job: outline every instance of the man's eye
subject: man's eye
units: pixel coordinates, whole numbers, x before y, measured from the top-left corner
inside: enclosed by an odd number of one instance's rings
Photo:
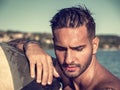
[[[82,51],[83,49],[83,47],[79,48],[78,47],[77,51]]]
[[[78,47],[80,48],[75,48],[74,50],[78,51],[82,51],[83,49],[83,47]]]

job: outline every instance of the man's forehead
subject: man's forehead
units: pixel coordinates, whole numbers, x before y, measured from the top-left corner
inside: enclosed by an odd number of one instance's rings
[[[61,37],[63,37],[63,35],[65,39],[65,35],[66,36],[72,37],[77,36],[81,37],[84,36],[88,36],[87,29],[85,26],[80,26],[82,27],[74,28],[63,28],[57,29],[53,31],[54,38]]]
[[[88,40],[87,31],[86,33],[86,28],[83,27],[83,28],[78,29],[80,28],[65,28],[59,29],[55,31],[54,40],[54,42],[56,45],[69,46],[73,47],[74,45],[76,48],[76,44],[77,46],[85,44]]]

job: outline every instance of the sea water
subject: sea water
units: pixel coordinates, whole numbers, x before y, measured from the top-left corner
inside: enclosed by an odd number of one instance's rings
[[[97,57],[100,63],[112,73],[119,78],[120,78],[120,50],[98,50],[97,55]],[[47,51],[51,56],[55,57],[54,50],[47,50]]]
[[[111,50],[113,51],[109,50],[99,50],[97,54],[98,59],[101,64],[105,67],[112,73],[119,78],[120,78],[120,50]]]

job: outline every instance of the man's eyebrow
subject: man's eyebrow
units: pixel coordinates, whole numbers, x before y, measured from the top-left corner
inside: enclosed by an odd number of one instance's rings
[[[65,49],[66,51],[67,48],[59,45],[55,45],[53,46],[57,49]],[[78,45],[80,46],[69,47],[72,49],[77,49],[85,47],[85,45]]]
[[[58,45],[55,44],[55,46],[54,44],[55,48],[61,48],[66,49],[68,48]]]
[[[69,47],[72,49],[76,49],[81,48],[86,46],[84,45],[78,45],[80,46]]]

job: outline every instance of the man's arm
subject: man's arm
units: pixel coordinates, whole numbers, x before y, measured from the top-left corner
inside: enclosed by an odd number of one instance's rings
[[[18,49],[21,51],[23,51],[23,45],[27,42],[29,41],[25,39],[16,39],[14,40],[13,40],[9,42],[6,43],[9,44],[9,45]]]
[[[43,85],[50,84],[52,83],[53,75],[54,77],[58,77],[60,76],[62,79],[61,78],[63,86],[62,88],[65,90],[73,90],[73,86],[70,81],[63,73],[60,68],[58,63],[57,63],[55,58],[52,57],[41,49],[39,43],[35,41],[30,41],[23,39],[19,39],[17,40],[13,40],[15,41],[8,42],[8,44],[19,49],[25,53],[27,58],[28,58],[30,65],[30,69],[31,77],[35,78],[36,76],[37,78],[37,82],[42,84]],[[35,72],[35,67],[37,69],[36,71],[38,72]],[[54,62],[56,62],[55,65],[54,64],[53,66]],[[58,73],[59,71],[59,74]]]
[[[37,81],[38,83],[42,83],[42,85],[51,84],[52,82],[53,76],[58,77],[59,77],[59,76],[55,68],[54,68],[51,56],[49,55],[41,49],[39,43],[35,41],[30,41],[23,39],[16,39],[18,40],[14,40],[10,42],[8,42],[8,44],[19,49],[19,50],[24,51],[25,54],[29,61],[30,65],[30,73],[32,78],[33,78],[37,77]],[[35,69],[36,67],[36,71],[35,73]]]

